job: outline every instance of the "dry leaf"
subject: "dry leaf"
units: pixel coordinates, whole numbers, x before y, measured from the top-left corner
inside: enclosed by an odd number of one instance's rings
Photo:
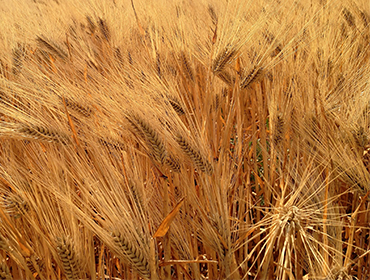
[[[157,230],[153,236],[154,238],[158,237],[162,237],[166,235],[166,234],[169,229],[171,223],[180,209],[184,201],[184,199],[183,197],[180,201],[174,208],[167,216],[162,222]]]

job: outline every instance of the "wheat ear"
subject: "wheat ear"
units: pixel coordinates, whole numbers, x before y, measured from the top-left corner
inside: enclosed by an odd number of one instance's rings
[[[23,60],[26,55],[26,50],[24,46],[20,44],[18,44],[17,48],[13,49],[12,54],[13,52],[13,61],[12,59],[13,65],[12,71],[15,75],[19,74],[23,66]]]
[[[183,52],[181,52],[180,56],[180,60],[182,67],[182,69],[185,75],[189,80],[194,81],[194,76],[193,69],[192,69],[185,53]]]
[[[26,260],[26,263],[27,267],[31,272],[36,279],[37,280],[41,279],[39,273],[41,270],[43,265],[42,261],[38,258],[37,258],[34,263],[31,258],[28,257],[24,260]]]
[[[242,79],[240,86],[242,89],[246,89],[247,88],[252,84],[258,81],[261,77],[263,73],[264,72],[262,67],[257,67],[255,66],[244,79]]]
[[[347,9],[345,7],[342,11],[342,15],[343,15],[347,23],[350,27],[356,28],[355,19],[351,12]]]
[[[0,250],[7,251],[9,250],[9,246],[8,242],[1,233],[0,235]]]
[[[5,264],[4,262],[0,264],[0,279],[3,280],[12,280],[13,278],[11,274],[10,273],[9,268],[6,264],[6,262]]]
[[[282,117],[281,116],[277,116],[275,125],[274,126],[273,138],[273,142],[276,146],[277,145],[283,140],[284,128],[284,121]]]
[[[164,163],[166,156],[166,152],[164,144],[160,138],[159,137],[158,133],[147,123],[139,117],[135,116],[137,117],[132,118],[136,121],[130,120],[129,120],[132,125],[134,126],[135,130],[140,131],[140,136],[144,136],[143,138],[145,139],[151,150],[155,159],[160,162]]]
[[[224,70],[222,71],[217,72],[217,77],[219,78],[229,86],[232,87],[234,85],[235,81],[235,77],[234,77],[228,72]]]
[[[213,62],[212,69],[213,72],[216,73],[223,71],[226,65],[234,58],[237,53],[236,49],[229,46],[228,46],[225,48],[218,54]]]
[[[57,56],[63,60],[66,60],[68,57],[67,53],[63,51],[60,47],[56,46],[56,45],[49,42],[45,39],[40,37],[41,36],[37,36],[36,42],[37,41],[39,45],[44,47],[50,52],[56,56]]]
[[[129,178],[128,182],[128,186],[130,190],[130,195],[129,193],[128,197],[132,203],[136,205],[136,206],[140,211],[144,211],[144,200],[142,195],[136,184],[133,183]]]
[[[106,147],[107,148],[114,149],[118,151],[126,150],[127,152],[127,147],[124,143],[116,141],[116,140],[111,139],[107,139],[99,138],[98,141],[101,145]]]
[[[49,142],[54,142],[61,143],[66,145],[66,144],[70,143],[70,141],[68,137],[62,133],[50,130],[44,127],[36,126],[31,126],[23,124],[17,131],[18,132],[22,134],[25,138],[31,138]]]
[[[27,202],[21,197],[19,195],[13,194],[11,196],[7,196],[5,200],[5,207],[8,212],[14,217],[17,218],[17,217],[25,215],[29,210],[29,206]]]
[[[67,107],[88,118],[89,117],[93,114],[93,110],[89,107],[88,106],[84,106],[78,103],[65,98],[65,102]]]
[[[172,170],[176,172],[180,172],[181,168],[181,167],[178,161],[171,156],[170,155],[166,158],[165,163],[165,164],[169,166]]]
[[[127,261],[132,264],[134,269],[142,276],[145,278],[149,278],[150,276],[149,264],[147,259],[143,251],[135,244],[126,240],[119,232],[113,232],[112,235],[114,242],[116,245],[121,251],[121,252]]]
[[[182,150],[194,163],[199,170],[208,174],[212,174],[213,170],[212,166],[209,161],[208,161],[202,156],[200,152],[196,150],[189,144],[185,138],[180,135],[177,135],[175,139],[177,143],[178,143]]]
[[[213,6],[210,3],[208,6],[208,12],[212,20],[212,22],[215,26],[218,22],[218,17],[215,11]]]
[[[106,23],[106,21],[100,18],[99,17],[98,25],[99,23],[99,28],[101,32],[104,36],[108,43],[110,41],[111,35],[110,31]]]
[[[73,244],[70,238],[64,236],[62,237],[57,239],[57,251],[60,258],[62,262],[64,271],[66,276],[68,280],[72,280],[79,279],[79,267]]]
[[[174,110],[175,110],[178,115],[180,116],[185,114],[185,112],[182,106],[181,106],[179,101],[172,97],[170,99],[169,97],[169,102]]]

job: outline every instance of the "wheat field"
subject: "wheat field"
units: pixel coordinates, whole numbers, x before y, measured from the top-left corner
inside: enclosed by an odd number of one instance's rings
[[[365,0],[181,0],[104,0],[0,0],[0,279],[183,279],[306,279],[370,279],[370,3]]]

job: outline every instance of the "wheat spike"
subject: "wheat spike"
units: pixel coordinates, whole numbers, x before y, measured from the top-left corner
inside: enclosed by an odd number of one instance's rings
[[[27,202],[22,199],[19,195],[13,194],[11,196],[7,196],[6,200],[5,201],[5,207],[7,211],[8,212],[15,218],[17,218],[21,216],[24,216],[29,210],[29,206]]]
[[[205,159],[203,157],[200,153],[200,152],[195,150],[187,141],[185,138],[180,135],[177,135],[176,139],[175,139],[181,148],[184,153],[190,157],[199,170],[208,174],[212,174],[213,173],[213,169],[211,164]]]
[[[93,110],[88,106],[84,106],[78,103],[71,100],[65,98],[65,102],[67,107],[88,118],[89,116],[90,118],[93,113]]]
[[[222,50],[216,57],[213,63],[212,67],[212,71],[215,73],[221,72],[230,61],[234,58],[237,53],[236,49],[230,46],[228,46]]]
[[[180,104],[180,102],[177,102],[179,101],[172,97],[169,100],[169,102],[174,110],[175,110],[178,115],[180,116],[185,114],[185,112],[183,108]]]
[[[369,143],[369,141],[368,136],[367,136],[363,126],[358,126],[352,133],[355,140],[355,142],[358,146],[360,148],[364,149]]]
[[[35,126],[23,125],[18,129],[18,132],[22,134],[22,136],[23,136],[27,138],[31,138],[49,142],[54,142],[61,143],[66,145],[66,144],[70,143],[69,137],[68,139],[66,135],[65,135],[59,132],[55,132],[44,127]]]
[[[364,27],[368,27],[368,26],[370,22],[370,18],[368,14],[364,11],[361,11],[360,14]]]
[[[56,45],[49,42],[45,39],[40,37],[41,36],[37,36],[36,42],[37,41],[39,45],[44,47],[50,52],[56,56],[57,56],[63,60],[66,60],[68,57],[67,53],[63,51],[60,47],[56,46]]]
[[[12,280],[13,278],[11,274],[10,273],[9,268],[6,264],[6,262],[5,264],[4,262],[0,264],[0,280]]]
[[[162,78],[161,63],[161,61],[160,56],[158,52],[156,52],[156,66],[157,74],[160,79]]]
[[[128,186],[130,190],[130,194],[128,194],[128,198],[132,201],[132,205],[135,204],[137,208],[141,210],[142,212],[144,209],[144,202],[143,197],[137,186],[129,178],[129,184]]]
[[[182,67],[182,69],[185,75],[189,80],[194,81],[194,76],[193,69],[191,67],[187,57],[185,53],[183,52],[181,52],[180,56],[180,60]]]
[[[276,121],[274,125],[275,127],[273,135],[273,141],[275,145],[277,145],[283,140],[284,126],[284,121],[281,116],[277,116]]]
[[[19,44],[18,43],[17,48],[13,49],[12,54],[13,52],[13,66],[12,71],[14,75],[15,75],[19,74],[22,68],[23,64],[24,57],[26,56],[26,51],[24,45]]]
[[[134,117],[135,121],[129,120],[132,125],[134,126],[135,130],[139,130],[140,131],[139,135],[143,137],[146,141],[148,144],[150,148],[153,153],[155,159],[163,164],[166,157],[166,152],[164,144],[155,130],[151,128],[151,126],[139,117]]]
[[[217,72],[217,77],[219,78],[229,86],[232,87],[235,82],[235,77],[231,76],[232,75],[228,72],[224,70],[223,71]]]
[[[70,238],[64,236],[62,237],[57,239],[57,251],[63,265],[64,272],[68,280],[72,280],[79,279],[79,266],[76,255],[74,250],[74,246]]]
[[[127,261],[132,264],[134,269],[142,276],[145,278],[149,278],[150,276],[149,264],[147,259],[143,251],[137,245],[132,243],[128,241],[118,232],[113,232],[112,235],[114,242],[121,252]]]
[[[254,67],[244,79],[242,79],[240,86],[242,89],[246,89],[247,88],[251,85],[259,80],[264,72],[262,67]]]
[[[354,27],[355,28],[356,26],[355,19],[353,15],[348,9],[344,8],[342,11],[342,15],[343,15],[347,23],[350,27]]]
[[[98,141],[101,145],[106,147],[107,148],[114,149],[118,151],[128,150],[125,144],[112,139],[107,139],[99,138]]]
[[[101,32],[104,36],[107,42],[109,42],[111,38],[111,34],[109,29],[106,23],[106,21],[100,18],[99,17],[98,25],[99,23],[99,28]]]
[[[213,6],[210,3],[208,6],[208,12],[212,20],[212,22],[215,26],[218,22],[218,17],[215,11]]]
[[[172,170],[176,172],[180,172],[181,168],[181,167],[178,161],[173,158],[172,156],[168,156],[165,161],[165,164],[169,166]]]
[[[93,34],[94,34],[96,29],[96,25],[95,24],[91,18],[90,16],[86,16],[87,24],[88,22],[88,27],[92,35]]]
[[[26,263],[27,267],[31,272],[36,279],[37,280],[41,279],[39,272],[42,270],[43,266],[43,262],[38,258],[37,257],[34,263],[31,258],[28,257],[24,260],[26,260]],[[37,266],[37,270],[36,268],[35,266]]]
[[[10,250],[9,249],[8,241],[4,238],[2,234],[0,234],[0,250],[6,251]]]

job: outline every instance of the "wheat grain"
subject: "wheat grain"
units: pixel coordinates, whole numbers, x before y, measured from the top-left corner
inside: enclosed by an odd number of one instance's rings
[[[57,238],[57,251],[60,258],[63,266],[64,272],[68,280],[74,280],[79,279],[79,274],[80,270],[79,265],[76,254],[75,254],[73,242],[72,243],[71,239],[65,236],[60,237],[62,238]]]
[[[127,261],[132,264],[133,268],[144,278],[149,278],[150,276],[149,264],[147,259],[144,253],[140,247],[132,242],[128,241],[122,234],[116,231],[112,233],[113,240],[116,245],[120,250],[120,252]]]
[[[205,159],[203,157],[200,152],[196,150],[189,144],[185,138],[180,135],[178,135],[175,139],[177,143],[178,143],[182,150],[194,163],[199,170],[208,174],[212,174],[213,172],[213,168],[211,164]]]

